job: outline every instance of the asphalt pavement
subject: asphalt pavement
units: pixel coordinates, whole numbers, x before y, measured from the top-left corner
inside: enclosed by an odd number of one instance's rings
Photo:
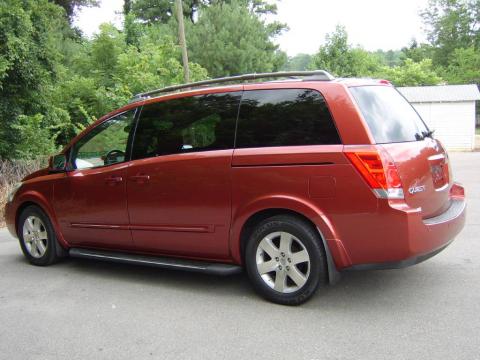
[[[17,241],[4,230],[0,230],[0,359],[286,359],[356,359],[480,359],[480,153],[451,153],[455,177],[466,185],[468,200],[467,226],[452,245],[435,257],[421,264],[402,270],[347,272],[339,283],[320,292],[309,302],[299,307],[287,307],[269,303],[256,296],[243,274],[225,278],[165,270],[73,259],[45,268],[31,266],[24,260]]]

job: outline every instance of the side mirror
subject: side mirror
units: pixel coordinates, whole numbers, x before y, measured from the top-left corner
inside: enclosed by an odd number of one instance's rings
[[[50,157],[49,162],[49,171],[52,172],[62,172],[66,171],[66,165],[67,161],[66,160],[66,156],[63,154],[60,154]]]

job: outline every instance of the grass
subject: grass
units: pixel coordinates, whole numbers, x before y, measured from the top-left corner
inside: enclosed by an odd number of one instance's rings
[[[0,159],[0,228],[5,226],[4,219],[4,209],[8,195],[15,184],[19,182],[27,175],[47,165],[45,159],[29,160],[15,160],[13,161]]]
[[[480,126],[478,127],[476,127],[475,133],[477,134],[475,135],[480,135]]]

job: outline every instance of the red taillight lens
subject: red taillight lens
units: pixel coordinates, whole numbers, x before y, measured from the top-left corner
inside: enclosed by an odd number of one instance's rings
[[[359,172],[378,197],[395,199],[404,198],[402,184],[396,167],[394,163],[387,154],[371,150],[373,151],[363,151],[345,152],[346,155],[350,161]]]

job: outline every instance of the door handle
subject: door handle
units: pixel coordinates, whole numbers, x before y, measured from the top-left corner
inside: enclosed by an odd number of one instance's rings
[[[136,175],[129,178],[132,181],[134,181],[138,183],[144,183],[149,181],[151,176],[142,174],[140,175]]]
[[[114,185],[122,182],[123,180],[123,178],[119,176],[112,176],[105,179],[105,182],[110,185]]]

